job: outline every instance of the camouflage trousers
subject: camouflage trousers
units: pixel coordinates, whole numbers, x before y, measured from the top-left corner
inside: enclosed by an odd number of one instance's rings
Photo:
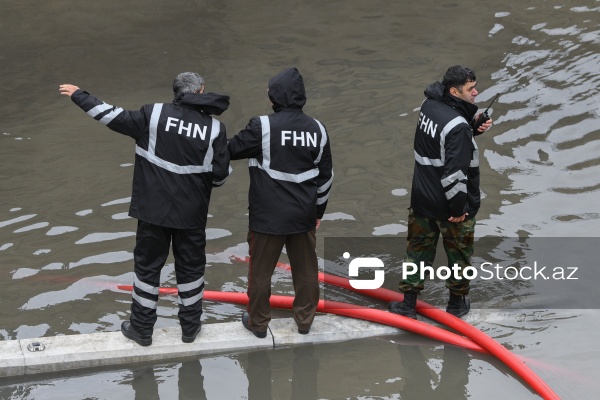
[[[473,253],[475,218],[470,219],[459,223],[455,223],[422,216],[409,209],[407,245],[407,253],[404,261],[416,264],[419,268],[417,272],[400,281],[399,290],[404,293],[409,292],[419,293],[424,287],[424,281],[421,277],[421,261],[426,266],[434,267],[433,263],[435,258],[438,240],[441,232],[444,247],[447,257],[447,267],[452,268],[456,263],[459,267],[458,277],[454,273],[445,281],[446,287],[455,295],[465,295],[469,293],[470,281],[462,276],[462,268],[471,265],[470,260]],[[426,272],[425,277],[429,276]]]

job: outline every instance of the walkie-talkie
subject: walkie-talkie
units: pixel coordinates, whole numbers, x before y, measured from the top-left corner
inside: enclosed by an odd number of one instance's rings
[[[488,112],[490,108],[499,96],[500,94],[499,92],[494,98],[487,108],[479,117],[475,123],[473,127],[474,136],[475,135],[481,134],[483,132],[479,132],[479,127],[489,120],[490,118]]]

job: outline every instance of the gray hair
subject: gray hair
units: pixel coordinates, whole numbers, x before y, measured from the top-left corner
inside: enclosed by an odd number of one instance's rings
[[[173,83],[173,91],[175,96],[185,93],[190,93],[199,92],[204,85],[204,80],[198,73],[192,72],[185,72],[178,74]]]

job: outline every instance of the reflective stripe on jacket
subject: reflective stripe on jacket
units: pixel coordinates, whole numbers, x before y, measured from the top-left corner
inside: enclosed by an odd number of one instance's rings
[[[269,94],[275,112],[269,115],[252,118],[246,127],[229,141],[229,148],[231,159],[249,159],[250,186],[249,193],[249,228],[254,231],[269,234],[290,234],[306,232],[315,228],[316,219],[322,217],[326,208],[333,180],[332,159],[328,134],[325,127],[317,120],[305,114],[302,110],[305,100],[303,80],[295,68],[290,68],[277,75],[269,82]]]
[[[129,111],[105,103],[86,92],[79,90],[72,95],[72,100],[91,116],[116,132],[132,137],[136,142],[136,151],[131,203],[129,212],[130,216],[156,225],[179,229],[192,229],[205,227],[212,187],[223,184],[229,173],[229,157],[225,126],[216,119],[202,111],[202,107],[209,105],[226,108],[220,102],[229,104],[226,96],[210,94],[187,94],[179,96],[173,103],[146,104],[138,111]]]
[[[438,82],[429,86],[425,92],[427,97],[421,107],[415,133],[414,144],[415,163],[411,195],[411,207],[420,214],[437,219],[446,220],[451,216],[458,217],[468,212],[468,218],[474,217],[480,207],[479,166],[479,152],[470,123],[478,107],[474,105],[444,94],[442,85]]]

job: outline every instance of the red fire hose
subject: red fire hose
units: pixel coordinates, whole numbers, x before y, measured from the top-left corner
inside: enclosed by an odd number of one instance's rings
[[[357,318],[392,326],[451,344],[480,352],[487,352],[497,357],[526,382],[544,399],[559,399],[558,395],[536,374],[520,359],[497,342],[478,329],[462,320],[431,305],[419,300],[416,309],[419,314],[445,325],[466,336],[466,338],[429,324],[384,311],[345,303],[323,300],[319,300],[318,311]],[[319,272],[319,281],[354,291],[386,302],[403,300],[403,294],[383,288],[368,290],[361,290],[353,288],[350,284],[348,279]],[[240,293],[205,291],[204,298],[210,300],[232,302],[240,304],[247,304],[248,298],[246,293]],[[292,308],[293,297],[272,295],[270,299],[271,305],[276,308]],[[177,288],[160,288],[159,294],[177,294]],[[133,289],[131,285],[118,285],[118,289],[129,291]],[[289,265],[278,262],[278,268],[291,269]]]

